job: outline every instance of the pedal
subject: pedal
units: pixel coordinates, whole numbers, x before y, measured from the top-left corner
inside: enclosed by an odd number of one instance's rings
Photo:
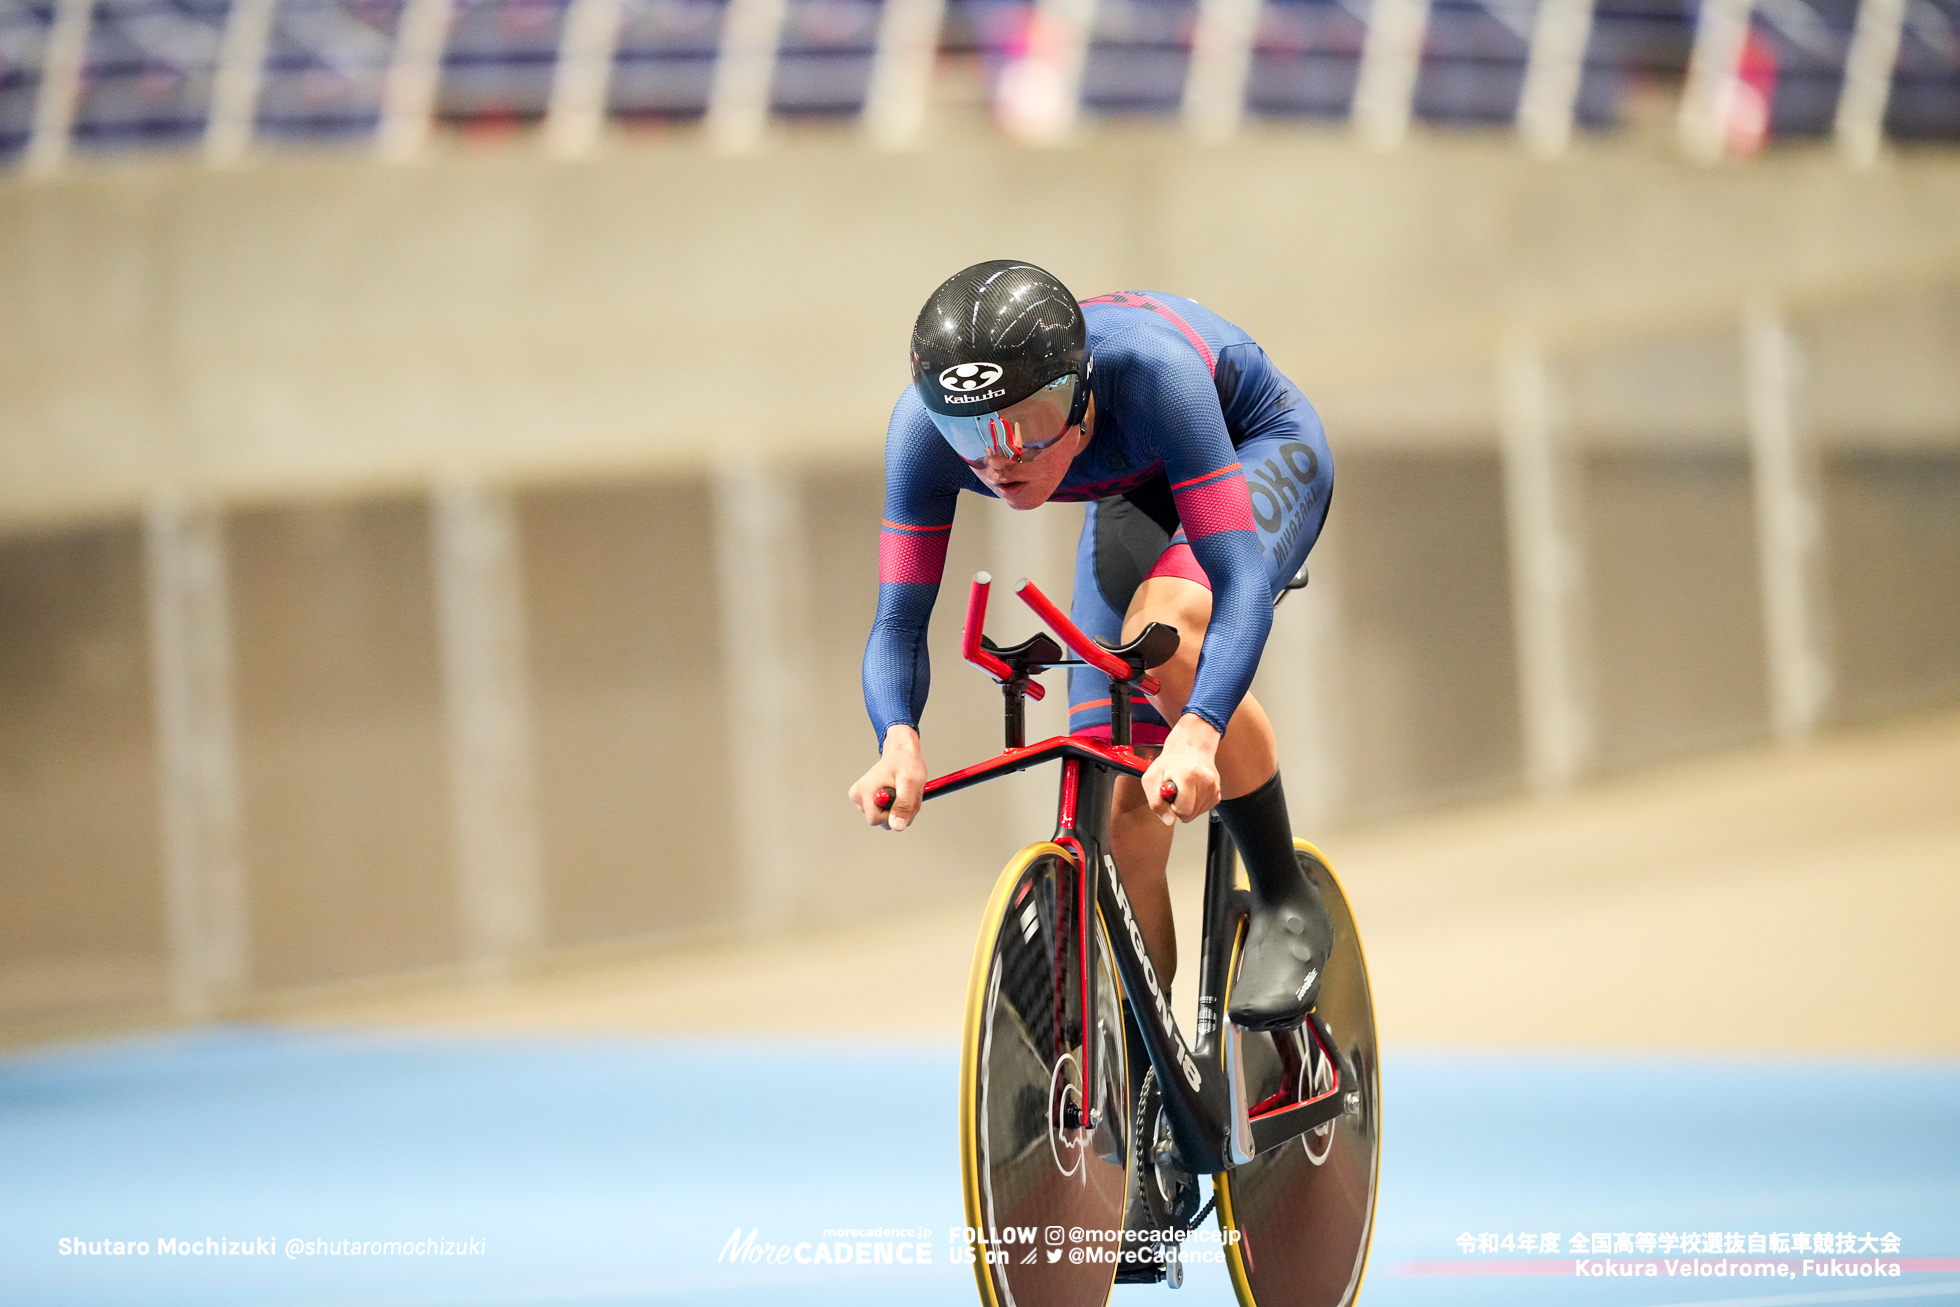
[[[1184,1267],[1181,1258],[1166,1255],[1165,1249],[1160,1245],[1133,1262],[1127,1261],[1120,1264],[1114,1281],[1119,1284],[1148,1284],[1165,1283],[1173,1290],[1181,1288],[1184,1282]]]
[[[1148,1256],[1141,1256],[1135,1261],[1125,1260],[1119,1264],[1115,1277],[1115,1284],[1154,1284],[1166,1281],[1167,1271],[1160,1249],[1152,1249]],[[1172,1263],[1176,1268],[1174,1288],[1182,1282],[1182,1266]]]

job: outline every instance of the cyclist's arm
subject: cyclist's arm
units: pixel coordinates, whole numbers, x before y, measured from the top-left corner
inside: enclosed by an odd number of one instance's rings
[[[917,731],[930,686],[927,628],[943,572],[957,494],[966,471],[926,417],[916,395],[908,388],[894,409],[887,437],[885,510],[881,525],[878,606],[864,656],[862,676],[865,703],[879,741],[881,760],[851,789],[851,796],[871,822],[901,829],[910,821],[920,802],[926,773]],[[888,815],[872,798],[882,785],[893,789],[895,798]]]
[[[1185,709],[1222,735],[1253,680],[1272,623],[1271,586],[1255,528],[1248,489],[1206,369],[1194,356],[1173,356],[1146,381],[1150,402],[1161,423],[1167,472],[1185,534],[1212,587],[1212,616],[1202,644],[1193,687]]]

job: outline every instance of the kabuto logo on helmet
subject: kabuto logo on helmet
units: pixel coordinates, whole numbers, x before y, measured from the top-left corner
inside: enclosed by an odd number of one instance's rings
[[[989,387],[1003,375],[1003,369],[997,364],[989,362],[959,364],[943,370],[937,379],[946,390],[958,392],[968,392]]]

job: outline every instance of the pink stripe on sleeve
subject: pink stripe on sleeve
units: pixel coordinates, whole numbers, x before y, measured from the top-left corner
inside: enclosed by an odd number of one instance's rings
[[[1195,540],[1220,532],[1234,530],[1255,530],[1248,489],[1242,473],[1235,473],[1174,493],[1179,517],[1188,539]]]
[[[879,579],[881,583],[890,582],[937,585],[942,578],[950,533],[944,529],[923,533],[888,530],[881,531],[879,557]]]

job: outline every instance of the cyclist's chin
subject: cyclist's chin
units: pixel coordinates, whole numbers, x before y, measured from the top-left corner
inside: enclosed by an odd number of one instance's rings
[[[1019,510],[1031,509],[1046,503],[1055,491],[1059,479],[1036,477],[1028,480],[1005,480],[993,483],[992,488],[1000,499],[1013,508]]]

